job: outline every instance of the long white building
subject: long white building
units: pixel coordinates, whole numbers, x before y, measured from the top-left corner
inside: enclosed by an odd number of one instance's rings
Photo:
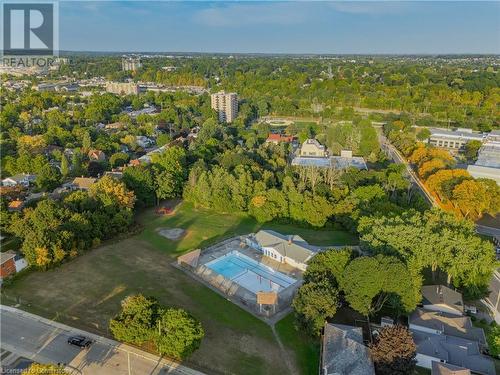
[[[486,141],[480,149],[478,153],[478,159],[474,165],[469,165],[467,169],[470,174],[475,178],[486,178],[495,180],[500,186],[500,131],[496,130],[488,134]]]
[[[215,93],[211,95],[211,108],[217,111],[219,120],[221,122],[231,123],[237,116],[238,112],[238,99],[236,93],[226,93],[222,90],[221,92]]]
[[[487,136],[481,133],[475,133],[470,129],[464,129],[460,128],[456,130],[449,130],[434,128],[430,129],[431,134],[429,138],[429,144],[433,145],[433,146],[447,149],[451,151],[461,151],[469,141],[476,141],[483,142]]]

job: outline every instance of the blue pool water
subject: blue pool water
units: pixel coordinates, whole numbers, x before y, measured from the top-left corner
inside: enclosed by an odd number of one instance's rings
[[[254,293],[261,291],[267,292],[272,291],[278,292],[283,289],[296,282],[296,280],[254,260],[244,255],[237,251],[233,251],[204,265],[217,273],[249,290]]]

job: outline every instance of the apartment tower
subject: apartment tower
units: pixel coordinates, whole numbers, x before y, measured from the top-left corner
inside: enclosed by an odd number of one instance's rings
[[[222,91],[211,95],[211,108],[217,111],[219,120],[221,122],[231,123],[236,117],[238,112],[238,101],[236,93],[226,93]]]

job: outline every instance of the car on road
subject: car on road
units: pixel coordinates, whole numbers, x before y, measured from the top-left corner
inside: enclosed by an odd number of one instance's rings
[[[84,336],[83,336],[77,335],[79,336],[72,336],[68,338],[68,344],[70,344],[78,347],[82,349],[88,348],[92,344],[92,340]]]

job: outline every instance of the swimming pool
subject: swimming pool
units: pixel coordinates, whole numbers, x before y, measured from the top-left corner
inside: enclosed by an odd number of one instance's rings
[[[251,292],[256,293],[261,291],[266,292],[274,291],[278,292],[296,282],[296,280],[254,260],[237,251],[233,251],[221,257],[206,263],[205,266],[228,279],[240,285]]]

